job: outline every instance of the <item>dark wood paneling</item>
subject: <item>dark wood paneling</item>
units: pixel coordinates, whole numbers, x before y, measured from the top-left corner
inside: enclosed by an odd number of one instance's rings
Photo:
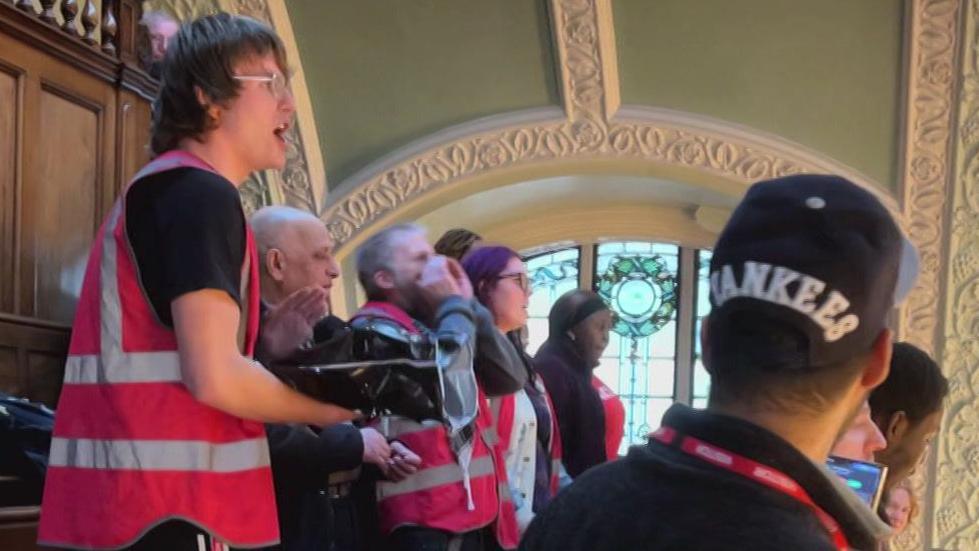
[[[17,151],[20,140],[18,129],[18,119],[20,111],[19,72],[0,66],[0,206],[0,272],[0,312],[13,312],[15,288],[15,237],[17,201],[16,190],[18,175],[18,158]]]
[[[117,187],[117,147],[116,116],[117,102],[122,90],[74,66],[68,66],[44,52],[35,51],[0,34],[0,61],[23,68],[22,86],[23,98],[20,114],[23,128],[22,146],[19,151],[21,165],[18,233],[15,248],[20,286],[14,293],[14,314],[64,323],[71,323],[87,251],[98,225],[115,195]],[[141,96],[133,95],[141,102],[146,102]]]
[[[111,3],[119,18],[116,55],[103,44],[86,44],[80,37],[39,21],[35,13],[21,12],[0,0],[0,389],[55,405],[60,388],[71,325],[92,238],[122,185],[146,160],[151,99],[158,85],[130,61],[136,59],[134,26],[139,17],[139,3],[134,0],[118,0]]]
[[[43,351],[30,351],[26,352],[27,362],[27,387],[32,400],[55,406],[58,400],[63,381],[65,361],[66,357],[63,351],[67,349],[67,334],[54,335],[54,340],[57,350]]]
[[[0,315],[0,390],[31,399],[55,408],[63,377],[63,370],[69,339],[69,327],[12,316]]]
[[[120,95],[119,106],[117,118],[117,165],[116,169],[119,176],[117,180],[118,187],[114,190],[117,195],[140,168],[150,160],[149,139],[148,129],[151,122],[151,104],[143,100],[138,94],[124,90]]]
[[[65,90],[42,86],[40,106],[40,131],[37,143],[40,164],[37,178],[31,189],[35,265],[34,314],[42,319],[68,324],[72,322],[88,255],[100,211],[98,187],[103,180],[101,172],[102,106],[91,103]]]
[[[6,392],[13,395],[23,395],[26,386],[19,366],[21,362],[18,357],[19,351],[17,346],[11,345],[6,346],[0,346],[0,391]]]
[[[37,525],[39,520],[40,508],[36,506],[12,507],[0,508],[0,542],[3,546],[4,551],[14,551],[43,549],[36,545],[37,535]],[[0,491],[6,489],[4,481],[0,480]]]

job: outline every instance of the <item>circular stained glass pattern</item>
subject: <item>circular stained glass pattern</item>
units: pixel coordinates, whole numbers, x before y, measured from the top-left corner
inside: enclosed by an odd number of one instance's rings
[[[660,255],[618,256],[612,259],[606,270],[597,281],[597,292],[617,316],[612,330],[623,336],[631,338],[640,338],[647,337],[655,333],[673,319],[677,305],[677,281],[675,276],[668,268],[664,259]]]

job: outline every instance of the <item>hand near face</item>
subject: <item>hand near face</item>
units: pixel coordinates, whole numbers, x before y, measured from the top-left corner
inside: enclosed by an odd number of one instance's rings
[[[472,285],[462,265],[456,260],[445,256],[450,274],[455,280],[460,292],[460,296],[467,300],[474,298],[474,293]]]
[[[460,287],[458,275],[453,273],[449,259],[443,256],[435,255],[430,258],[423,270],[419,280],[419,286],[432,312],[447,298],[454,295],[462,296],[463,291]],[[456,267],[461,270],[457,262]],[[471,296],[471,285],[469,291]]]
[[[287,357],[294,352],[304,343],[312,338],[313,326],[327,314],[329,297],[326,290],[321,287],[308,287],[299,290],[290,295],[283,301],[269,310],[262,321],[261,344],[266,353],[274,359],[279,359]]]

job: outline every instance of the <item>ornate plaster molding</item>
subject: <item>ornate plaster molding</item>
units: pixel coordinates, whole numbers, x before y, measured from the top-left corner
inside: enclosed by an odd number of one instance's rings
[[[151,10],[161,10],[172,14],[178,19],[182,21],[188,21],[203,16],[219,12],[222,8],[219,0],[146,0],[144,3],[144,11]]]
[[[801,172],[831,171],[846,174],[875,192],[867,177],[796,144],[732,124],[663,109],[620,108],[610,0],[550,0],[551,20],[557,45],[564,103],[563,115],[541,116],[546,111],[503,115],[458,126],[408,146],[342,183],[321,215],[339,246],[349,243],[374,224],[437,191],[460,187],[472,180],[503,171],[572,165],[587,161],[637,162],[644,166],[692,171],[746,185],[756,180]]]
[[[562,94],[565,112],[570,120],[589,120],[601,126],[615,115],[620,105],[618,71],[611,0],[550,0],[550,6],[554,41],[558,55]]]
[[[979,547],[979,514],[975,505],[979,500],[979,411],[979,275],[979,4],[973,1],[963,6],[965,12],[961,73],[953,69],[953,75],[961,74],[957,129],[952,135],[955,164],[950,167],[952,183],[947,196],[947,249],[944,274],[939,274],[943,294],[944,312],[941,346],[943,367],[950,380],[951,392],[946,404],[942,436],[937,443],[935,456],[937,473],[934,490],[934,515],[932,519],[930,543],[940,548],[957,549],[974,549]]]
[[[296,104],[296,139],[293,146],[297,147],[296,157],[303,161],[288,165],[282,174],[283,182],[287,197],[292,197],[294,206],[298,203],[312,203],[312,208],[302,207],[315,213],[321,209],[327,195],[327,183],[323,155],[316,126],[310,93],[305,78],[305,74],[296,39],[284,0],[268,0],[267,5],[271,23],[281,37],[286,48],[292,71],[292,89]]]
[[[902,203],[909,223],[909,234],[921,253],[923,272],[902,316],[902,338],[934,353],[938,315],[938,284],[942,252],[942,238],[947,184],[951,175],[950,152],[956,75],[960,0],[911,0],[910,28],[906,37],[908,56],[906,94],[905,132]]]
[[[445,140],[418,151],[419,147],[410,145],[405,154],[390,158],[385,164],[372,170],[372,176],[345,183],[347,192],[321,214],[337,243],[347,243],[376,221],[437,189],[452,186],[500,170],[579,163],[584,160],[631,161],[697,171],[746,185],[761,179],[802,172],[832,172],[845,174],[875,190],[868,180],[850,169],[796,144],[719,121],[662,109],[624,109],[620,116],[605,124],[606,132],[590,120],[575,121],[559,118],[530,125],[507,124],[512,117],[498,116],[499,124],[487,130],[485,121],[480,121],[481,130],[469,134],[463,139]],[[447,131],[456,135],[469,124]]]
[[[943,266],[945,262],[945,234],[947,193],[954,170],[951,164],[951,145],[958,64],[959,33],[962,0],[910,0],[905,38],[906,66],[903,167],[902,172],[902,205],[908,233],[921,255],[921,276],[901,312],[898,331],[898,338],[911,342],[935,355],[941,354],[939,331]],[[898,551],[924,549],[942,538],[953,518],[965,510],[950,508],[941,485],[960,485],[961,479],[934,476],[936,457],[931,457],[930,469],[920,469],[911,481],[922,505],[921,514],[910,522],[904,533],[891,546]],[[944,450],[948,444],[944,439],[953,437],[949,426],[939,440],[939,449]],[[943,451],[940,472],[947,462]],[[950,365],[944,356],[941,361],[950,370]],[[976,515],[965,515],[975,521]]]

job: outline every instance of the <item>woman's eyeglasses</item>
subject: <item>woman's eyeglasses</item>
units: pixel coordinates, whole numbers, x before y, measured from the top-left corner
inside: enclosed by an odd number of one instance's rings
[[[512,273],[510,274],[501,274],[497,279],[501,280],[505,279],[509,279],[514,281],[523,291],[529,291],[531,287],[530,286],[530,281],[526,273]]]

